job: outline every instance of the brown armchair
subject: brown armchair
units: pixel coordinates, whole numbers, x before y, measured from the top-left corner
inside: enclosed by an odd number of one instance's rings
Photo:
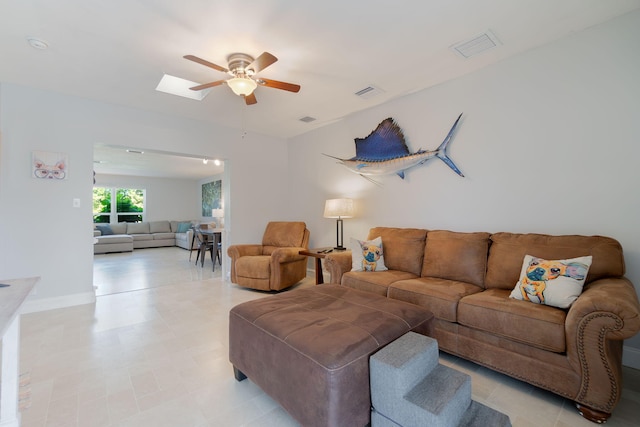
[[[243,287],[267,291],[272,290],[280,290],[290,287],[306,277],[307,261],[306,256],[300,255],[299,251],[308,248],[310,233],[304,222],[268,222],[261,244],[245,244],[233,245],[228,248],[228,254],[231,259],[231,281]]]

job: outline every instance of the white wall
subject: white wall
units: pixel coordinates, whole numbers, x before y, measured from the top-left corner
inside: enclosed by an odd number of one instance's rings
[[[324,199],[338,197],[354,197],[357,205],[357,218],[345,220],[345,243],[350,236],[364,238],[369,228],[376,225],[418,227],[464,231],[502,231],[559,234],[599,234],[617,238],[624,247],[628,275],[640,295],[640,199],[638,195],[640,144],[640,48],[640,13],[636,12],[541,48],[533,50],[470,75],[354,115],[340,122],[292,139],[289,146],[292,205],[292,210],[306,221],[311,231],[311,246],[329,246],[335,243],[335,220],[322,218]],[[404,181],[396,176],[383,177],[379,188],[320,153],[346,158],[355,156],[354,138],[367,136],[384,118],[393,117],[404,131],[410,150],[436,149],[461,111],[465,114],[450,148],[450,156],[467,177],[460,178],[437,158],[409,171]],[[640,353],[640,335],[624,343]]]
[[[277,217],[285,204],[287,148],[286,142],[280,139],[250,134],[241,139],[241,132],[230,128],[112,105],[4,83],[0,87],[0,279],[33,276],[41,276],[34,295],[27,302],[28,311],[92,302],[95,298],[92,281],[93,240],[91,231],[92,227],[93,147],[96,143],[121,145],[202,155],[225,159],[225,174],[228,193],[234,195],[229,202],[229,209],[238,214],[233,219],[234,233],[227,233],[227,243],[249,241],[261,236],[267,220]],[[69,154],[69,179],[62,181],[44,181],[31,178],[31,154],[33,150],[64,152]],[[71,207],[74,197],[82,200],[79,208]],[[197,195],[197,184],[193,190]]]
[[[132,188],[145,189],[145,221],[170,220],[189,220],[200,219],[200,201],[198,189],[198,180],[182,179],[174,179],[103,174],[96,174],[96,186],[107,187]]]

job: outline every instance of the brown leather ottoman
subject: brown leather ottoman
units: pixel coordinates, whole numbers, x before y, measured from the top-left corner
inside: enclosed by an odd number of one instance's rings
[[[422,307],[338,285],[325,284],[310,288],[300,289],[236,305],[230,312],[229,333],[229,356],[238,381],[248,377],[281,405],[294,418],[304,426],[349,427],[368,425],[370,419],[369,356],[387,344],[409,331],[430,335],[433,314]]]

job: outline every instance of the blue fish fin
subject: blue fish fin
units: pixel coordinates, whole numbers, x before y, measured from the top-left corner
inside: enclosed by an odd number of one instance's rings
[[[462,177],[464,177],[463,173],[462,173],[454,163],[448,156],[447,152],[448,146],[460,119],[462,116],[462,112],[455,122],[447,135],[444,140],[436,150],[436,156],[440,159],[446,164],[455,172]]]
[[[405,177],[404,170],[400,170],[402,171],[397,172],[397,174],[400,178],[404,179]]]
[[[458,168],[450,158],[444,153],[439,152],[435,155],[439,158],[446,164],[455,172],[462,177],[464,177],[464,175]]]

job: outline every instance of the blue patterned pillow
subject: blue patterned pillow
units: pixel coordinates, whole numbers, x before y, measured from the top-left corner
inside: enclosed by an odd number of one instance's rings
[[[187,222],[180,222],[179,224],[178,222],[176,233],[184,233],[188,231],[191,227],[191,223]]]

